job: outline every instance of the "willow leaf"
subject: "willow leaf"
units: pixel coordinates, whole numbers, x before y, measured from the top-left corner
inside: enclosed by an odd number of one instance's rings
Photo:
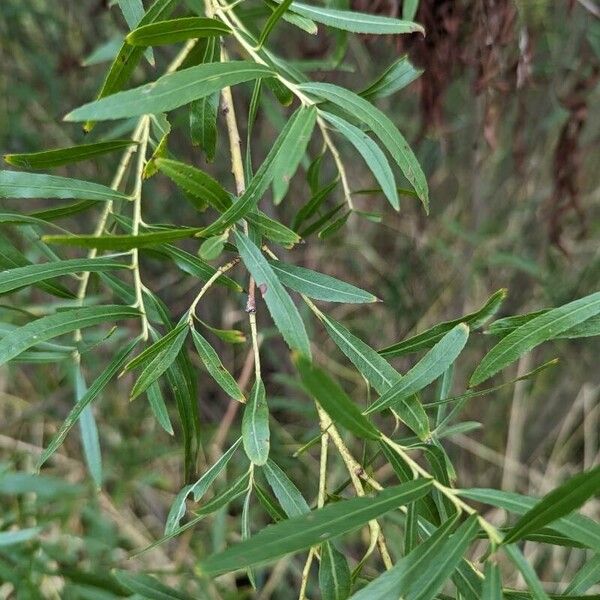
[[[30,199],[35,198],[60,199],[72,199],[102,201],[130,200],[130,197],[103,185],[95,183],[57,176],[23,172],[0,170],[0,198]]]
[[[16,167],[36,169],[46,169],[84,161],[102,155],[124,149],[137,144],[137,142],[130,140],[113,140],[87,144],[65,148],[61,148],[45,151],[32,153],[8,154],[3,157],[6,162]]]
[[[66,310],[49,316],[42,317],[12,331],[0,340],[0,364],[4,364],[17,356],[32,346],[70,332],[106,322],[111,322],[140,316],[139,311],[131,307],[116,305],[106,305]]]
[[[237,544],[220,553],[210,556],[198,564],[199,573],[212,576],[255,565],[264,564],[285,555],[303,550],[359,528],[373,519],[377,518],[390,511],[412,502],[426,494],[431,489],[432,481],[424,479],[419,479],[401,485],[389,488],[373,496],[359,497],[334,503],[300,516],[266,527],[249,540]]]
[[[272,268],[261,252],[247,236],[235,232],[235,241],[242,260],[255,280],[257,285],[261,291],[264,300],[278,329],[291,349],[296,350],[306,356],[310,356],[310,345],[303,322],[297,309],[290,297],[283,287]]]
[[[248,61],[232,61],[224,63],[211,63],[199,65],[164,75],[154,82],[129,90],[117,93],[84,105],[72,111],[64,118],[68,121],[111,120],[169,111],[211,94],[223,88],[259,78],[273,75],[272,70],[260,64]]]

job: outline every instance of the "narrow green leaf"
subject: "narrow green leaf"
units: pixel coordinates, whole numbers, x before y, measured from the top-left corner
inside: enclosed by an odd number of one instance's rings
[[[127,42],[123,41],[119,51],[113,61],[97,97],[100,99],[114,94],[122,89],[131,76],[144,53],[144,48],[131,46]],[[148,9],[136,25],[142,26],[168,17],[179,1],[180,0],[156,0]],[[84,126],[84,130],[90,132],[94,126],[94,122],[88,121]],[[152,56],[150,49],[149,56]]]
[[[269,415],[265,389],[263,382],[259,379],[255,383],[250,393],[248,401],[244,411],[242,426],[242,435],[244,448],[249,459],[255,464],[259,466],[264,465],[268,460],[270,444]]]
[[[124,319],[139,317],[139,311],[131,307],[116,305],[106,305],[66,310],[49,316],[42,317],[12,331],[0,340],[0,364],[4,364],[31,347],[59,336],[70,332],[106,322],[113,322]]]
[[[476,515],[471,515],[457,530],[427,557],[428,562],[435,565],[435,570],[427,569],[415,569],[405,578],[406,594],[406,600],[433,600],[439,591],[455,570],[462,559],[470,544],[476,536],[479,526]]]
[[[146,574],[115,570],[114,574],[119,583],[132,592],[150,600],[192,600],[192,597],[162,583],[157,579]]]
[[[391,357],[398,357],[424,349],[430,348],[441,339],[449,331],[461,323],[465,323],[472,330],[482,327],[499,309],[507,294],[506,289],[500,289],[493,294],[480,309],[472,313],[465,315],[461,318],[441,323],[423,332],[378,351],[382,356]]]
[[[201,245],[198,252],[199,257],[206,261],[214,260],[220,256],[223,250],[228,237],[227,233],[224,234],[208,238]]]
[[[530,510],[521,517],[504,539],[503,543],[510,544],[519,540],[528,534],[539,530],[560,518],[565,516],[577,509],[591,497],[600,492],[600,465],[592,470],[576,475],[557,488],[548,493]]]
[[[550,600],[549,596],[545,592],[539,579],[533,568],[516,545],[515,544],[503,546],[504,551],[523,576],[524,579],[528,586],[534,600]]]
[[[280,282],[272,268],[259,249],[246,236],[235,231],[236,246],[245,265],[255,280],[265,302],[278,329],[291,349],[297,351],[306,356],[310,356],[310,345],[304,325],[296,307]]]
[[[72,111],[64,118],[68,121],[111,120],[169,111],[211,94],[224,88],[258,78],[274,75],[268,67],[249,61],[231,61],[226,63],[212,63],[199,65],[164,75],[154,82],[129,90],[108,96],[82,106]]]
[[[163,351],[170,346],[175,338],[183,331],[189,328],[188,324],[184,319],[175,327],[169,330],[164,336],[160,337],[155,332],[155,342],[146,348],[138,355],[129,361],[123,368],[124,373],[135,369],[139,367],[144,367]]]
[[[189,112],[190,135],[193,146],[199,146],[204,152],[208,162],[213,162],[215,157],[218,133],[217,128],[217,122],[220,99],[220,93],[216,92],[208,96],[194,101],[190,104]],[[206,43],[206,47],[202,59],[202,63],[220,62],[221,47],[219,38],[209,38]],[[260,79],[258,79],[255,85],[260,85]]]
[[[338,184],[338,179],[336,179],[324,187],[313,191],[313,195],[306,204],[301,207],[293,219],[292,228],[296,231],[298,231],[303,222],[315,214]]]
[[[128,44],[135,46],[152,46],[176,43],[192,39],[222,36],[231,33],[230,28],[224,23],[216,19],[201,17],[185,17],[155,22],[139,27],[130,32],[125,38]]]
[[[600,291],[549,311],[526,323],[504,338],[488,352],[471,377],[469,383],[471,387],[481,384],[499,371],[518,359],[523,354],[529,351],[545,341],[555,338],[567,330],[600,313]]]
[[[222,213],[230,209],[236,200],[215,180],[207,174],[193,166],[168,159],[158,159],[157,164],[158,168],[178,186],[190,193],[206,201],[217,210]],[[267,238],[290,247],[294,245],[300,241],[300,237],[293,231],[259,211],[252,211],[245,216],[249,223],[257,227]]]
[[[267,527],[255,535],[252,539],[235,545],[200,562],[198,568],[200,573],[211,576],[269,562],[285,555],[306,549],[358,528],[389,511],[414,501],[428,492],[432,484],[430,480],[419,479],[401,485],[389,488],[373,496],[359,497],[330,504],[321,509]]]
[[[59,199],[72,199],[101,201],[130,200],[130,197],[100,184],[63,177],[23,172],[0,170],[0,198],[10,198],[29,199],[36,198]]]
[[[170,509],[165,528],[165,535],[169,535],[178,529],[185,512],[187,498],[192,495],[195,502],[199,502],[210,487],[221,474],[235,453],[243,438],[240,437],[195,483],[184,487],[177,496]]]
[[[243,542],[251,538],[250,514],[250,505],[253,486],[249,485],[243,503],[241,519],[241,538]],[[251,567],[247,569],[247,575],[250,583],[253,589],[257,589],[254,570]]]
[[[355,11],[350,11],[309,5],[295,1],[290,5],[293,12],[317,22],[338,29],[355,33],[370,34],[401,34],[415,32],[425,33],[423,27],[416,23],[378,15]]]
[[[311,298],[332,302],[355,303],[371,303],[379,301],[375,296],[359,288],[330,276],[302,267],[292,265],[279,261],[268,261],[272,268],[283,285]]]
[[[402,589],[403,595],[409,591],[412,577],[413,586],[413,592],[416,587],[414,583],[419,581],[419,575],[429,571],[427,567],[433,563],[431,559],[440,555],[440,550],[444,548],[451,532],[457,520],[453,518],[446,521],[436,530],[432,531],[430,536],[424,542],[403,558],[392,568],[376,578],[368,585],[352,596],[352,600],[386,600]]]
[[[159,383],[156,381],[148,387],[146,393],[151,409],[159,425],[170,435],[174,435],[174,431],[170,419],[167,407],[165,403]]]
[[[205,504],[202,508],[195,512],[195,517],[185,524],[169,533],[147,547],[136,553],[134,557],[145,553],[153,549],[167,541],[176,537],[187,530],[192,528],[208,516],[212,514],[247,492],[249,480],[249,474],[246,472],[232,484]]]
[[[245,397],[235,380],[223,365],[218,355],[214,349],[204,337],[194,329],[192,329],[192,338],[197,351],[208,372],[225,392],[232,398],[241,402],[245,402]]]
[[[359,94],[364,98],[371,101],[377,99],[387,97],[393,94],[407,86],[422,75],[423,70],[415,68],[411,63],[407,55],[398,59],[393,63],[370,85]]]
[[[159,351],[155,353],[149,361],[145,363],[142,372],[136,381],[130,394],[130,400],[134,399],[147,390],[149,386],[162,376],[175,360],[183,346],[189,332],[189,327],[186,323],[186,326],[174,329],[165,336],[162,341],[168,338],[168,343],[163,343]],[[160,343],[159,340],[155,345]]]
[[[158,252],[171,258],[176,265],[184,272],[206,282],[216,273],[216,269],[195,256],[175,246],[169,244],[165,244],[153,249],[153,252]],[[215,284],[222,285],[236,292],[240,292],[244,290],[237,282],[225,275],[220,275]]]
[[[175,228],[134,235],[129,234],[117,235],[105,235],[101,236],[91,235],[47,235],[42,237],[42,241],[52,244],[89,248],[95,248],[101,250],[130,250],[134,248],[150,247],[178,240],[194,237],[204,233],[205,228]]]
[[[367,413],[377,412],[390,407],[396,407],[400,402],[413,395],[440,377],[454,362],[466,344],[469,334],[469,328],[462,322],[449,332],[403,377],[398,382],[367,409]]]
[[[319,584],[322,600],[346,600],[349,596],[352,583],[350,570],[345,556],[335,548],[331,542],[327,542],[321,545],[321,560],[319,568]]]
[[[258,50],[265,44],[269,35],[277,23],[285,14],[292,2],[292,0],[283,0],[273,11],[269,17],[260,35],[257,47]]]
[[[363,98],[348,90],[332,84],[324,83],[304,83],[299,86],[301,90],[329,101],[338,106],[352,117],[362,122],[373,131],[387,149],[417,193],[427,212],[429,209],[428,185],[425,176],[415,156],[402,135],[393,123],[386,115]]]
[[[481,600],[503,600],[501,574],[498,565],[489,561],[485,564],[484,580],[482,590],[482,595]]]
[[[565,594],[582,594],[586,592],[594,585],[600,582],[600,554],[596,554],[594,557],[587,561],[579,571],[573,578],[565,590]]]
[[[316,35],[318,32],[318,27],[313,21],[289,10],[283,13],[282,18],[289,23],[312,35]],[[273,10],[277,8],[278,3],[274,0],[263,0],[263,2]]]
[[[193,166],[178,161],[165,158],[161,158],[156,161],[157,168],[168,177],[180,188],[206,201],[214,208],[220,212],[226,211],[232,204],[232,196],[212,177],[203,171]]]
[[[473,488],[457,491],[461,496],[476,501],[502,508],[516,514],[523,515],[534,508],[542,500],[515,493],[497,490]],[[552,529],[573,540],[600,553],[600,524],[589,518],[577,513],[559,518],[552,523]]]
[[[39,536],[42,531],[42,527],[33,527],[24,529],[7,531],[0,532],[0,549],[29,541]]]
[[[317,109],[313,106],[307,108],[305,107],[301,109],[302,115],[302,128],[295,133],[294,144],[288,145],[285,152],[280,152],[274,161],[273,166],[273,185],[274,195],[273,199],[275,204],[279,204],[286,194],[289,187],[289,183],[296,172],[301,161],[305,153],[309,141],[310,141],[317,117]]]
[[[402,18],[408,20],[413,20],[417,12],[419,5],[419,0],[404,0],[402,8]]]
[[[328,414],[334,423],[340,424],[358,436],[365,439],[377,440],[381,439],[381,434],[373,424],[364,416],[356,405],[347,395],[340,386],[323,371],[301,357],[296,362],[303,384],[308,393],[316,400]]]
[[[33,265],[17,248],[12,245],[4,235],[0,234],[0,267],[7,269],[13,269]],[[72,299],[76,296],[62,284],[50,282],[40,282],[34,285],[34,286],[50,294],[60,298],[68,298]]]
[[[125,268],[129,268],[129,265],[121,263],[113,259],[102,257],[88,259],[75,259],[31,265],[0,272],[0,294],[2,294],[42,281],[63,275],[81,272],[101,272]]]
[[[67,416],[61,426],[39,458],[36,467],[38,469],[45,463],[60,446],[73,426],[78,420],[83,412],[103,390],[122,368],[127,358],[139,341],[140,339],[136,338],[119,351],[114,357],[108,365],[85,392],[78,399],[76,403]]]
[[[399,210],[400,206],[394,174],[384,153],[379,147],[368,135],[358,128],[341,118],[332,114],[325,112],[321,112],[323,118],[328,121],[353,145],[363,158],[379,184],[383,192],[390,203],[395,210]]]
[[[121,10],[129,28],[131,30],[135,29],[145,16],[145,9],[142,0],[116,0]],[[153,52],[151,48],[147,48],[145,55],[151,66],[155,66],[155,61]],[[116,47],[114,54],[109,58],[114,58],[118,51],[121,45],[121,39]]]
[[[79,417],[79,426],[84,458],[90,475],[95,484],[96,488],[100,488],[102,484],[103,474],[101,452],[98,430],[95,418],[90,405],[86,404],[81,411]],[[87,390],[86,384],[79,364],[75,364],[73,370],[76,405],[85,397]]]
[[[35,169],[44,169],[51,168],[83,161],[105,154],[124,149],[138,143],[132,140],[113,140],[64,148],[60,148],[46,151],[31,153],[11,154],[7,154],[3,157],[6,162],[17,167]]]
[[[338,347],[379,394],[384,394],[401,380],[401,375],[383,358],[372,348],[351,333],[342,325],[327,315],[320,312],[319,316],[330,336]],[[429,422],[426,413],[418,399],[411,395],[393,408],[398,412],[398,417],[422,439],[426,439],[430,432]]]
[[[288,518],[295,517],[310,512],[310,508],[301,493],[285,473],[273,460],[269,459],[263,467],[263,471],[268,482],[272,490]]]

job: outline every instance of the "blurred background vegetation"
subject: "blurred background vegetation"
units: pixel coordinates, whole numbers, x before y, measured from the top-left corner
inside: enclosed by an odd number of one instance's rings
[[[600,142],[599,95],[600,17],[593,0],[421,0],[417,19],[428,31],[427,37],[379,38],[321,35],[313,40],[281,23],[271,45],[291,60],[312,61],[311,78],[340,81],[356,90],[405,53],[425,73],[405,89],[379,103],[411,141],[431,184],[431,214],[426,217],[415,199],[405,196],[400,213],[394,213],[376,193],[357,196],[358,208],[375,214],[370,219],[353,216],[345,227],[323,241],[313,236],[287,260],[332,274],[372,291],[384,301],[374,306],[347,306],[327,310],[370,344],[381,348],[442,320],[456,318],[480,306],[497,288],[509,289],[502,314],[518,314],[562,303],[597,290],[600,277]],[[108,574],[113,566],[168,572],[167,580],[186,583],[196,558],[238,537],[239,506],[233,506],[170,543],[130,562],[127,556],[161,535],[170,503],[183,484],[181,435],[168,436],[155,422],[143,398],[129,404],[130,375],[120,379],[96,404],[106,476],[102,491],[94,490],[85,472],[77,434],[73,432],[40,477],[31,474],[35,459],[74,402],[65,370],[54,364],[4,366],[0,374],[0,529],[43,526],[42,540],[0,548],[0,598],[112,598],[127,594]],[[522,373],[555,356],[561,363],[532,380],[471,401],[461,419],[482,423],[482,428],[450,438],[446,448],[456,463],[460,486],[496,486],[540,495],[570,474],[599,463],[599,342],[594,339],[550,343],[519,362]],[[63,114],[93,97],[127,27],[118,8],[105,1],[1,0],[0,11],[0,150],[22,152],[80,143],[85,137],[77,125],[60,123]],[[284,345],[261,313],[265,379],[269,390],[276,460],[311,499],[316,486],[316,460],[309,450],[294,459],[293,453],[318,432],[312,406],[298,391]],[[144,282],[165,301],[174,319],[182,315],[195,291],[186,275],[151,256],[143,258]],[[145,186],[144,211],[147,222],[202,223],[202,219],[162,176],[155,177]],[[214,163],[209,164],[189,142],[188,114],[182,109],[174,114],[170,152],[207,170],[234,189],[223,129]],[[214,439],[227,408],[226,400],[210,378],[199,375],[204,467],[220,452]],[[217,327],[246,329],[243,297],[216,288],[200,309],[204,320]],[[307,313],[317,357],[361,399],[367,393],[363,383]],[[256,165],[269,148],[286,111],[268,94],[254,130],[252,146]],[[536,558],[542,579],[558,583],[586,558],[584,553],[560,548]],[[263,575],[272,579],[260,598],[293,598],[302,564],[291,559]],[[20,309],[38,315],[49,298],[37,290],[0,305],[0,320],[8,324],[18,321]],[[61,169],[60,173],[109,184],[116,157]],[[491,341],[478,333],[455,373],[455,393],[464,391],[468,375]],[[298,176],[282,205],[268,208],[287,222],[308,197],[307,184]],[[1,242],[16,245],[33,261],[43,255],[33,230],[20,235],[4,226],[0,230]],[[220,355],[235,374],[243,373],[248,345],[219,346]],[[353,0],[354,9],[397,15],[402,0]],[[353,189],[370,189],[374,184],[354,153],[347,153]],[[226,581],[222,590],[192,591],[224,598],[252,597],[246,581]],[[99,126],[92,139],[129,134],[131,123]],[[86,233],[94,228],[89,213],[61,221],[61,225]],[[236,109],[244,124],[251,87],[235,88]],[[239,418],[235,416],[230,430],[220,429],[231,441],[238,436]],[[162,48],[155,53],[159,71],[172,54]],[[136,75],[137,82],[155,77],[147,63]],[[101,366],[84,358],[84,365],[95,375]],[[414,359],[396,361],[403,371]],[[105,363],[115,345],[102,350]],[[267,518],[256,510],[255,525]],[[331,72],[338,60],[343,73]],[[325,180],[334,167],[325,164]],[[345,481],[340,463],[338,481]]]

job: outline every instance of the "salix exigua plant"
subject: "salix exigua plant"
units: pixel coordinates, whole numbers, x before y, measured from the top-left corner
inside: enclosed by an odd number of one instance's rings
[[[173,433],[165,392],[176,404],[184,451],[184,485],[170,508],[161,545],[230,505],[241,502],[240,540],[211,555],[198,557],[194,578],[200,581],[243,569],[256,589],[264,585],[267,566],[287,555],[301,556],[297,596],[329,599],[549,598],[520,547],[524,539],[600,552],[600,525],[575,511],[600,489],[600,468],[577,475],[541,499],[490,489],[461,489],[442,440],[466,427],[455,420],[466,401],[491,392],[479,386],[538,345],[551,339],[591,336],[600,332],[600,292],[552,309],[493,320],[506,294],[496,291],[478,311],[434,327],[377,352],[313,302],[371,303],[377,297],[343,281],[293,264],[293,248],[316,233],[322,238],[339,230],[355,213],[354,194],[338,144],[352,145],[370,169],[382,195],[398,210],[397,169],[428,211],[428,185],[418,161],[391,119],[375,106],[378,99],[393,94],[419,74],[404,58],[392,64],[376,81],[358,93],[333,84],[311,81],[304,70],[271,51],[269,36],[283,21],[313,35],[321,25],[339,32],[342,52],[347,34],[401,34],[424,31],[413,19],[417,3],[406,1],[403,19],[363,14],[344,8],[291,2],[245,2],[156,0],[145,12],[140,1],[119,2],[132,27],[109,70],[97,99],[68,113],[66,121],[82,122],[88,132],[100,121],[134,119],[132,138],[4,157],[16,170],[0,171],[0,197],[76,200],[42,212],[2,212],[2,222],[42,249],[48,261],[33,264],[3,237],[1,290],[4,295],[34,285],[57,299],[56,310],[33,319],[26,313],[16,326],[7,324],[0,345],[0,361],[55,362],[72,374],[76,404],[39,459],[39,468],[50,459],[75,424],[79,424],[88,471],[98,487],[103,480],[99,437],[91,406],[112,380],[125,371],[137,373],[130,397],[145,396],[158,424]],[[319,448],[319,474],[311,488],[299,489],[275,459],[286,450],[270,446],[269,379],[263,378],[257,312],[269,314],[287,345],[303,393],[315,406],[320,434],[298,452]],[[240,342],[240,332],[209,327],[197,315],[208,292],[217,284],[237,295],[244,291],[250,341],[249,365],[254,371],[249,391],[228,371],[210,341],[213,335],[227,342]],[[196,369],[189,357],[194,351],[204,366],[201,377],[212,377],[235,408],[228,413],[235,440],[197,473],[202,446]],[[362,408],[313,357],[304,320],[287,290],[293,290],[378,397]],[[215,157],[219,112],[225,121],[235,193],[196,166],[182,162],[169,150],[170,111],[188,106],[191,139],[209,159]],[[143,219],[145,181],[151,177],[167,177],[204,216],[197,225],[151,224]],[[196,282],[198,293],[180,320],[144,282],[140,258],[149,251]],[[267,87],[290,113],[256,171],[251,154],[254,122],[262,104]],[[453,369],[473,330],[485,328],[498,340],[474,371],[464,394],[451,396]],[[120,162],[110,186],[35,172],[122,151]],[[157,46],[184,44],[162,77],[127,91],[134,68]],[[117,571],[120,588],[147,598],[189,597],[149,575]],[[596,553],[565,589],[552,597],[577,598],[599,580],[600,562]],[[249,81],[253,86],[243,144],[232,87]],[[65,232],[55,221],[78,213],[99,217],[92,233]],[[522,573],[527,592],[504,588],[498,562],[506,560]],[[497,528],[477,510],[482,504],[503,508],[517,517],[509,527]],[[274,203],[292,203],[295,217],[286,224],[263,213],[269,189]],[[304,203],[288,194],[289,183],[303,164],[311,195]],[[364,529],[368,534],[359,560],[344,549],[348,535]],[[114,344],[114,356],[100,371],[94,363],[95,350],[102,344]],[[334,451],[347,470],[347,480],[333,485],[329,469]],[[412,368],[401,376],[388,359],[419,354]],[[399,481],[386,486],[374,474],[373,466],[386,463]],[[386,524],[395,519],[403,527],[404,543],[391,546]],[[330,184],[321,183],[322,162],[331,161],[338,175]],[[252,524],[250,509],[261,509],[271,524],[259,530]],[[91,327],[117,323],[117,329],[105,338],[87,334]],[[65,245],[89,250],[84,258],[61,258]],[[91,278],[97,279],[109,304],[89,295]],[[423,404],[419,393],[437,383],[434,403]],[[488,550],[475,558],[470,551],[483,538]],[[181,239],[197,245],[195,255],[179,247]],[[546,363],[519,378],[528,378],[554,363]],[[75,292],[66,278],[78,273]],[[226,486],[222,482],[228,470],[236,474]],[[330,197],[338,192],[341,202],[330,207]],[[364,446],[360,456],[354,449],[359,440]],[[321,150],[308,160],[313,144]],[[84,381],[95,373],[89,388]]]

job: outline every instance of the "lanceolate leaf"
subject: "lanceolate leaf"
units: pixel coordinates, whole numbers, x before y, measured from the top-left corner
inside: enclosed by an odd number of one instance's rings
[[[535,571],[524,556],[518,546],[514,545],[504,545],[504,551],[513,563],[519,570],[528,586],[534,600],[550,600],[549,596],[546,593]]]
[[[222,364],[221,360],[215,350],[203,336],[194,329],[192,329],[192,338],[199,355],[207,370],[223,390],[232,398],[241,402],[245,402],[245,398],[235,380]]]
[[[394,175],[385,154],[369,136],[358,128],[341,118],[323,111],[322,116],[333,125],[356,149],[361,154],[391,205],[398,211],[400,207],[399,200]]]
[[[259,49],[263,46],[267,39],[269,35],[277,23],[284,15],[288,9],[292,1],[293,0],[283,0],[275,9],[269,17],[263,29],[259,38],[258,45]]]
[[[243,439],[239,438],[195,483],[184,487],[177,496],[169,512],[169,517],[165,529],[165,535],[169,535],[177,529],[185,513],[186,501],[189,496],[193,496],[194,502],[199,502],[210,487],[220,475],[230,461]]]
[[[503,600],[501,575],[500,570],[497,564],[489,561],[485,565],[484,580],[482,590],[482,596],[481,600]]]
[[[212,37],[225,35],[231,32],[230,28],[221,21],[216,19],[201,17],[186,17],[170,20],[160,21],[139,27],[132,31],[126,38],[127,43],[136,46],[151,46],[176,43],[190,39]]]
[[[600,525],[593,520],[578,513],[574,513],[567,516],[560,517],[551,524],[552,529],[573,540],[600,553]],[[534,508],[542,500],[515,493],[489,489],[467,489],[459,491],[460,495],[473,500],[499,507],[516,514],[523,515]]]
[[[6,162],[16,167],[36,169],[46,169],[74,163],[94,158],[98,156],[127,148],[138,143],[132,140],[115,140],[96,143],[32,153],[12,154],[8,154],[3,157]]]
[[[335,548],[331,542],[326,542],[321,547],[321,560],[319,568],[319,585],[321,592],[321,596],[323,600],[346,600],[350,593],[352,581],[349,567],[345,556]]]
[[[352,285],[327,275],[305,268],[288,264],[281,261],[268,261],[272,268],[283,285],[290,288],[311,298],[332,302],[355,303],[371,303],[379,301],[374,295]]]
[[[464,324],[459,324],[448,333],[403,377],[389,390],[367,409],[367,413],[377,412],[390,407],[396,407],[398,403],[418,392],[441,376],[454,362],[464,347],[469,336],[469,328]]]
[[[215,180],[204,172],[190,165],[168,159],[160,159],[156,161],[159,169],[180,187],[190,193],[206,201],[217,210],[222,213],[228,210],[238,201]],[[266,237],[290,247],[299,242],[301,238],[293,231],[259,211],[253,211],[245,216],[249,223],[256,226]],[[217,230],[212,225],[211,228]]]
[[[79,418],[79,426],[84,457],[89,472],[97,488],[101,487],[103,478],[102,471],[102,460],[98,429],[97,424],[91,406],[86,405],[81,412]],[[87,389],[84,377],[79,364],[73,364],[73,372],[76,404],[86,395]]]
[[[81,272],[101,272],[119,269],[129,268],[129,265],[121,263],[113,259],[102,257],[88,259],[75,259],[31,265],[0,272],[0,294],[4,294],[13,290],[55,277],[63,275]]]
[[[429,209],[428,185],[425,176],[414,154],[401,134],[393,123],[386,115],[363,98],[350,91],[332,84],[324,83],[303,83],[298,87],[306,92],[334,103],[347,113],[362,122],[373,131],[387,149],[417,193],[427,212]]]
[[[5,531],[0,532],[0,548],[4,548],[10,546],[26,542],[39,536],[42,531],[42,527],[34,527],[25,529]]]
[[[215,575],[247,567],[266,563],[285,555],[303,550],[358,528],[389,511],[416,500],[428,492],[432,484],[430,480],[419,479],[401,485],[389,488],[372,497],[360,497],[334,503],[304,515],[286,520],[266,528],[259,532],[251,539],[233,546],[200,562],[198,566],[200,574]]]
[[[476,386],[487,380],[499,371],[518,359],[521,355],[548,340],[555,338],[567,330],[595,316],[600,314],[600,291],[583,298],[576,300],[558,308],[553,309],[526,323],[504,338],[488,352],[471,377],[469,386]]]
[[[126,588],[132,592],[150,600],[192,600],[192,597],[162,583],[154,577],[140,573],[135,573],[124,571],[115,571],[115,576],[119,582]]]
[[[129,90],[112,95],[84,105],[74,110],[65,117],[66,121],[111,120],[169,111],[211,94],[223,88],[258,78],[272,76],[273,72],[268,68],[257,63],[246,61],[233,61],[224,63],[209,63],[196,66],[162,76],[157,81]]]
[[[311,511],[306,501],[300,492],[280,467],[273,461],[270,458],[263,467],[263,471],[268,482],[276,497],[284,511],[289,519]]]
[[[364,98],[370,100],[387,97],[393,94],[408,85],[422,74],[423,70],[417,69],[412,65],[407,56],[403,56],[397,60],[389,67],[368,87],[359,94]]]
[[[132,235],[131,234],[98,236],[92,235],[51,235],[43,236],[42,240],[47,243],[104,250],[129,250],[135,248],[149,247],[167,243],[174,241],[193,237],[204,234],[205,228],[176,228]]]
[[[600,465],[594,469],[574,476],[562,485],[552,491],[543,498],[516,523],[502,542],[508,544],[518,541],[528,534],[535,532],[577,509],[587,500],[594,495],[600,493]]]
[[[189,326],[185,326],[180,329],[176,329],[169,333],[169,342],[163,345],[158,353],[155,354],[149,362],[145,364],[142,372],[134,385],[129,398],[132,400],[148,389],[150,385],[163,375],[175,360],[183,346],[189,332]],[[178,333],[173,335],[174,331]]]
[[[456,523],[456,519],[449,519],[436,530],[420,545],[398,562],[393,568],[376,578],[368,585],[352,596],[352,600],[386,600],[401,590],[403,595],[409,592],[412,587],[412,592],[418,591],[418,586],[424,574],[433,575],[433,571],[428,568],[432,563],[429,557],[439,557],[441,553],[446,547],[450,534]]]
[[[345,354],[358,370],[379,394],[384,394],[401,379],[401,375],[383,358],[372,348],[355,336],[342,325],[327,315],[320,313],[319,317],[333,340],[341,351]],[[415,396],[410,396],[395,405],[394,409],[397,413],[399,418],[411,428],[421,439],[425,439],[429,436],[430,430],[428,418],[421,404]]]
[[[149,386],[146,392],[147,398],[153,413],[157,421],[164,430],[170,435],[174,435],[174,431],[170,419],[169,414],[160,386],[158,382],[155,382]]]
[[[63,177],[23,172],[0,170],[0,198],[30,199],[35,198],[60,199],[72,199],[102,201],[131,200],[128,196],[100,184]]]
[[[79,399],[64,421],[60,428],[40,457],[37,466],[38,469],[49,459],[62,443],[70,430],[77,421],[86,407],[90,405],[93,401],[122,368],[127,358],[139,341],[140,339],[136,338],[119,351],[109,364]]]
[[[416,23],[388,17],[353,11],[339,10],[309,5],[295,1],[290,5],[293,11],[300,15],[334,28],[355,33],[372,34],[399,34],[415,32],[425,33],[423,27]]]
[[[364,416],[356,405],[347,395],[338,384],[331,379],[324,371],[313,365],[306,359],[301,358],[296,362],[304,386],[308,393],[313,396],[328,414],[334,423],[340,424],[361,438],[376,440],[381,439],[381,434],[371,422]]]
[[[423,349],[430,348],[442,338],[449,331],[461,323],[468,325],[471,330],[476,329],[484,325],[499,309],[506,296],[507,292],[505,289],[500,289],[491,296],[481,308],[477,311],[466,315],[461,318],[439,324],[415,336],[392,345],[378,352],[383,356],[392,357],[396,357],[415,352]]]
[[[126,42],[123,43],[109,70],[105,80],[99,93],[97,98],[102,98],[120,91],[131,76],[140,60],[144,52],[144,48],[131,46]],[[142,26],[168,17],[171,12],[180,0],[156,0],[148,9],[137,25]],[[88,121],[83,128],[89,132],[94,126],[94,122]]]
[[[32,346],[70,332],[106,322],[112,323],[119,320],[138,317],[140,311],[127,306],[110,305],[71,309],[34,320],[11,332],[0,340],[0,364],[4,364],[17,356]]]
[[[275,204],[279,204],[287,192],[290,181],[296,172],[305,152],[313,131],[317,116],[317,111],[315,106],[301,109],[302,117],[301,123],[303,127],[295,133],[294,144],[287,147],[285,152],[280,152],[276,158],[273,165],[274,172],[273,179],[274,200]]]
[[[245,236],[235,231],[235,241],[242,260],[254,278],[265,302],[278,329],[291,349],[296,350],[306,356],[310,356],[310,346],[304,325],[296,307],[282,285],[271,267],[258,248]]]
[[[244,411],[242,423],[242,435],[244,448],[249,459],[255,464],[259,466],[264,465],[268,460],[270,444],[269,415],[265,389],[263,382],[259,379],[255,383],[250,393],[248,401]]]

